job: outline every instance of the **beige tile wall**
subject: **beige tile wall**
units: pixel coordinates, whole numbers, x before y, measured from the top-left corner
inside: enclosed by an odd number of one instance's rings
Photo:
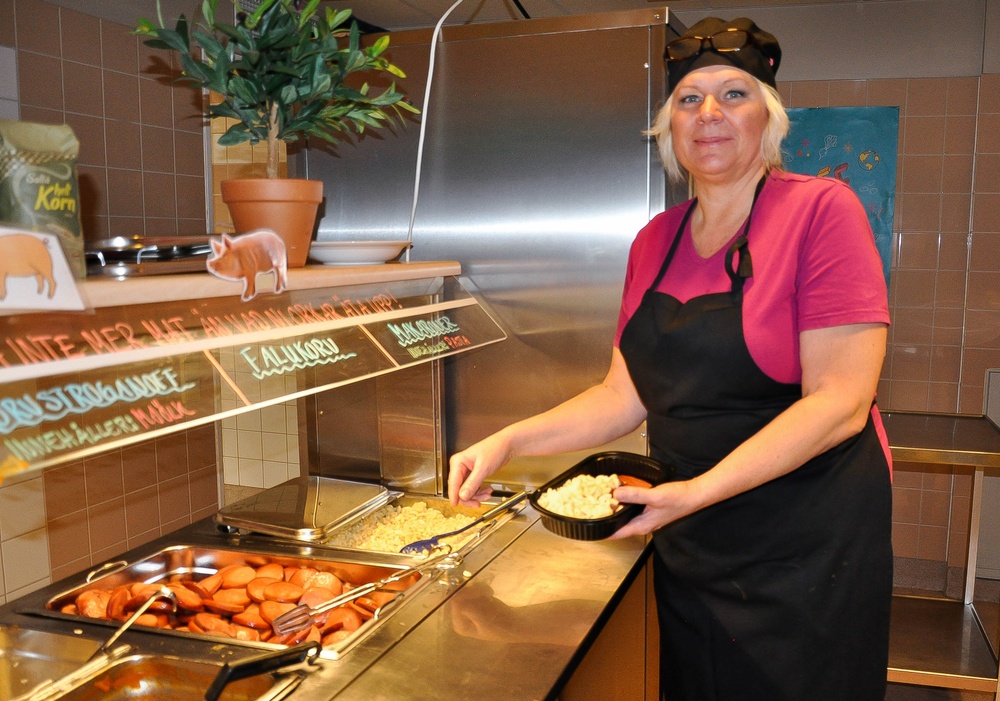
[[[71,124],[81,143],[79,166],[82,225],[88,242],[114,235],[177,235],[206,233],[204,145],[198,95],[186,87],[176,87],[143,70],[154,64],[154,54],[139,43],[128,27],[36,0],[0,0],[0,45],[15,53],[17,96],[21,120]],[[0,484],[0,603],[101,562],[217,510],[219,497],[215,426],[207,426],[23,477]]]
[[[81,217],[85,238],[90,242],[115,235],[168,235],[205,234],[206,209],[203,123],[199,92],[172,83],[171,54],[148,49],[130,32],[132,28],[36,0],[0,0],[0,43],[17,49],[20,114],[21,120],[71,125],[81,144],[78,173],[81,196]]]
[[[983,414],[986,369],[1000,366],[1000,74],[973,77],[895,80],[796,82],[779,86],[790,107],[881,105],[900,106],[900,133],[890,297],[892,322],[887,356],[879,386],[879,402],[882,409]],[[942,561],[955,568],[964,564],[968,531],[971,476],[966,469],[899,464],[895,467],[893,544],[898,557]]]
[[[298,402],[293,400],[279,405],[221,420],[221,448],[226,502],[245,494],[245,490],[267,488],[300,475]],[[252,144],[247,143],[231,147],[220,146],[217,139],[233,124],[231,119],[216,119],[211,122],[211,160],[213,197],[213,232],[231,234],[234,230],[228,208],[222,199],[220,183],[225,179],[265,177],[267,151],[265,143]],[[287,157],[285,145],[282,141],[279,145],[279,176],[287,177]],[[235,363],[229,353],[223,353],[222,360],[228,370],[235,372]],[[222,400],[224,408],[235,408],[237,399],[224,396]],[[253,380],[248,375],[241,380],[241,386],[249,386]],[[210,99],[214,102],[221,98],[214,93]]]

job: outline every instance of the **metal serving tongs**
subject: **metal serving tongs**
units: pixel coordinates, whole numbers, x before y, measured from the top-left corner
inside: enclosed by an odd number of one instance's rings
[[[508,511],[526,498],[528,491],[521,491],[483,514],[468,524],[454,531],[436,535],[430,538],[416,541],[404,546],[399,552],[406,554],[418,554],[432,551],[438,547],[442,539],[460,534],[476,526],[486,522]]]
[[[148,610],[155,600],[163,598],[170,600],[176,611],[176,595],[166,587],[162,586],[131,614],[112,635],[108,640],[104,643],[76,670],[56,680],[47,680],[25,694],[11,701],[47,701],[58,698],[132,651],[132,645],[125,644],[115,647],[114,645],[123,633],[131,627],[136,620]]]
[[[204,701],[217,701],[229,683],[249,677],[269,672],[284,671],[295,665],[315,665],[323,648],[318,642],[307,642],[299,645],[276,651],[269,652],[236,662],[225,663],[204,695]]]
[[[444,570],[453,569],[461,564],[462,558],[459,554],[447,552],[426,561],[418,566],[399,570],[377,581],[360,585],[313,608],[303,604],[297,606],[275,618],[271,624],[275,633],[281,635],[301,630],[311,625],[314,617],[357,599],[417,573],[423,574],[434,569]]]

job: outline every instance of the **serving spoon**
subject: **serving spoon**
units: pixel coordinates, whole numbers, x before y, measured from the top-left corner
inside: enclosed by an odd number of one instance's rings
[[[488,521],[508,511],[523,500],[528,495],[528,491],[521,491],[495,507],[489,510],[468,524],[456,530],[413,542],[404,546],[399,552],[406,554],[418,554],[434,550],[439,544],[442,539],[460,534],[478,525]]]

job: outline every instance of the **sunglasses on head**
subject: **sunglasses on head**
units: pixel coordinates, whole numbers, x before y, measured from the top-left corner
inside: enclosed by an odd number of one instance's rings
[[[721,53],[739,51],[749,45],[756,45],[756,41],[750,33],[744,30],[736,29],[728,29],[706,37],[695,36],[678,38],[668,43],[666,47],[666,57],[668,61],[682,61],[698,55],[708,49]]]

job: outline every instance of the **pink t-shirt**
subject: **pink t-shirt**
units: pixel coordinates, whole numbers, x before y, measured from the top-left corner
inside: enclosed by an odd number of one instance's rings
[[[777,382],[801,383],[801,367],[799,359],[799,332],[858,323],[889,323],[887,294],[881,262],[865,211],[853,191],[840,181],[772,170],[754,208],[748,242],[753,264],[753,277],[745,281],[743,319],[747,347],[761,370]],[[615,344],[619,343],[621,332],[657,275],[687,207],[688,202],[657,215],[637,236],[631,247]],[[695,250],[687,228],[674,258],[658,289],[684,302],[695,296],[729,290],[731,285],[724,264],[728,244],[710,258],[702,259]]]

